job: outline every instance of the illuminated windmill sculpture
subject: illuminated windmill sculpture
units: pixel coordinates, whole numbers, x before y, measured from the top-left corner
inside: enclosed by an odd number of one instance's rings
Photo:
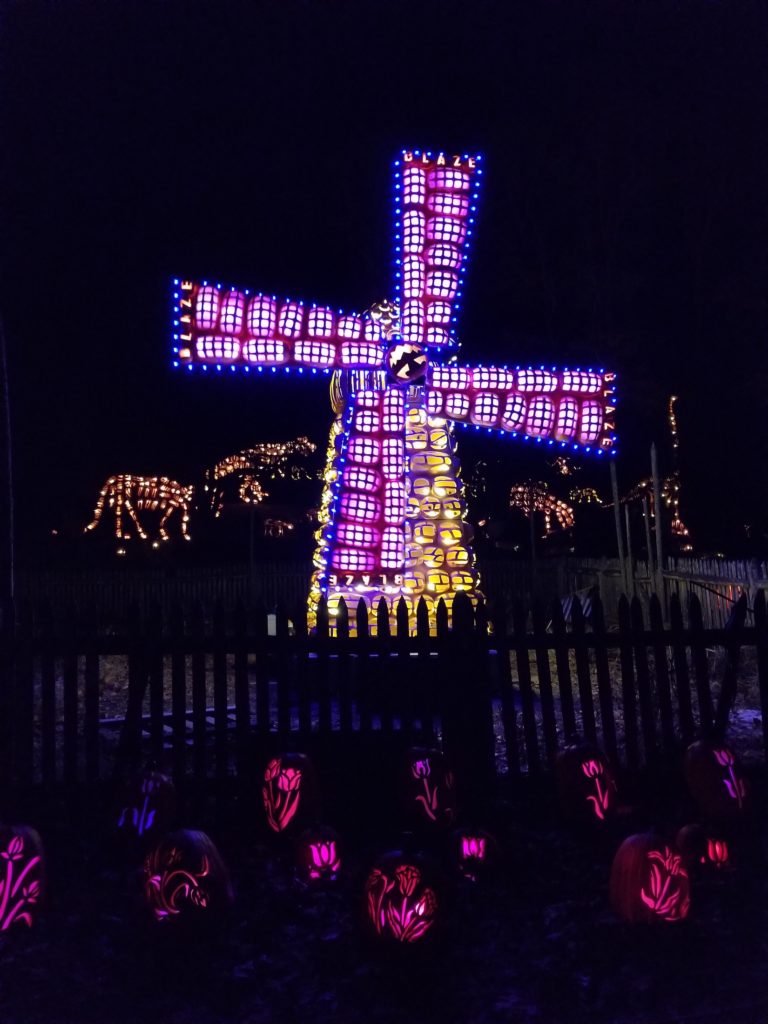
[[[467,366],[456,363],[456,321],[482,168],[480,158],[405,151],[394,166],[396,219],[394,302],[382,302],[365,313],[346,315],[321,306],[184,280],[175,280],[174,365],[216,371],[331,373],[332,422],[319,530],[309,597],[309,623],[314,624],[319,599],[325,595],[331,615],[336,614],[342,596],[349,607],[351,624],[360,598],[374,611],[383,597],[393,618],[402,596],[414,626],[419,598],[424,597],[433,628],[437,601],[443,597],[449,610],[458,591],[475,598],[478,590],[452,429],[454,422],[601,455],[613,448],[613,375],[601,371]]]

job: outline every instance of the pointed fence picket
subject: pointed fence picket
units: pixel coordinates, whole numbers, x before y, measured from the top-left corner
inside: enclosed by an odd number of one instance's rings
[[[209,615],[199,602],[190,609],[133,608],[123,634],[100,634],[90,614],[54,616],[48,607],[5,610],[0,648],[0,695],[3,769],[12,785],[72,786],[135,771],[150,758],[204,790],[208,779],[218,795],[231,775],[246,780],[262,750],[375,735],[389,743],[441,745],[462,770],[467,785],[479,790],[495,775],[536,776],[548,771],[561,748],[580,737],[600,743],[617,766],[628,773],[672,761],[695,736],[723,735],[737,694],[740,648],[755,645],[766,754],[768,746],[768,620],[764,593],[758,590],[749,626],[746,595],[738,599],[725,629],[704,629],[699,601],[691,595],[685,622],[680,601],[672,595],[669,627],[664,626],[659,601],[651,599],[647,616],[639,600],[618,602],[618,630],[607,631],[601,599],[594,597],[587,615],[578,599],[550,608],[537,604],[530,616],[519,603],[512,610],[510,630],[505,609],[495,605],[491,627],[482,601],[474,610],[467,597],[456,598],[451,618],[441,601],[432,628],[425,602],[417,607],[413,630],[404,601],[395,611],[394,630],[384,601],[370,615],[363,601],[350,610],[343,603],[333,621],[321,601],[315,631],[308,631],[305,611],[217,605]],[[100,678],[108,658],[128,665],[124,704],[117,721],[105,720]],[[708,652],[715,646],[725,651],[715,708]]]

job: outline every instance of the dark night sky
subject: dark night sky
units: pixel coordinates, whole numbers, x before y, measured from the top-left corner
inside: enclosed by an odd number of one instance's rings
[[[768,22],[763,4],[731,2],[474,2],[238,0],[202,3],[22,1],[4,4],[0,29],[2,269],[0,301],[9,347],[19,516],[24,536],[86,521],[100,484],[112,472],[166,473],[186,481],[205,463],[256,440],[308,434],[323,444],[330,414],[324,384],[316,381],[188,380],[170,370],[168,284],[173,273],[189,274],[359,310],[389,291],[391,221],[389,162],[402,145],[484,153],[487,171],[461,326],[467,360],[607,365],[620,372],[620,478],[627,487],[646,467],[649,442],[666,439],[665,396],[678,392],[684,474],[684,516],[699,537],[727,546],[743,521],[768,532],[768,363],[766,359]],[[518,443],[490,440],[464,446],[465,457],[504,458],[511,476],[536,471]]]

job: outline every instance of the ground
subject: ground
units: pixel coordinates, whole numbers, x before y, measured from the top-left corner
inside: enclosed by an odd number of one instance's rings
[[[397,843],[394,831],[346,828],[347,850],[344,874],[336,887],[316,892],[302,888],[294,878],[290,849],[243,820],[243,811],[208,826],[231,869],[236,895],[231,921],[220,931],[189,947],[154,929],[143,918],[136,864],[120,863],[106,829],[81,824],[108,816],[106,809],[75,808],[68,823],[65,803],[39,812],[49,852],[51,899],[38,928],[0,940],[0,1020],[5,1024],[119,1024],[155,1020],[168,1024],[262,1024],[443,1021],[458,1024],[517,1022],[616,1024],[695,1024],[726,1019],[739,1024],[763,1024],[768,1017],[768,945],[764,917],[768,887],[764,829],[754,820],[736,845],[740,856],[735,871],[695,882],[690,920],[651,929],[622,924],[609,908],[608,891],[609,863],[622,836],[657,821],[664,830],[673,829],[688,809],[680,797],[655,806],[652,788],[631,803],[610,836],[597,839],[571,831],[562,824],[550,793],[524,786],[499,792],[483,821],[498,837],[503,856],[497,875],[485,884],[458,883],[450,890],[444,931],[433,949],[408,948],[402,957],[383,956],[362,936],[361,913],[364,874],[375,854]]]

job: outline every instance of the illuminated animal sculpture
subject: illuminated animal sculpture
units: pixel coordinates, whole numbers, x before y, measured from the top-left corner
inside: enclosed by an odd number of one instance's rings
[[[546,483],[514,485],[510,491],[510,507],[520,509],[524,514],[529,516],[534,512],[544,513],[545,532],[547,536],[553,532],[552,517],[554,516],[561,529],[568,529],[574,525],[574,513],[572,508],[549,492]]]
[[[284,442],[263,442],[224,458],[206,472],[206,491],[211,492],[211,506],[217,518],[221,514],[224,498],[224,491],[220,482],[236,474],[240,474],[238,494],[240,502],[258,504],[266,499],[269,495],[262,485],[263,480],[289,477],[294,480],[311,478],[311,474],[305,463],[307,457],[316,451],[317,446],[306,437],[302,436],[292,441]]]
[[[406,151],[394,165],[396,216],[394,301],[380,303],[363,315],[346,315],[325,307],[188,280],[175,280],[174,365],[189,370],[272,374],[292,369],[303,375],[331,373],[331,400],[335,418],[331,430],[309,602],[309,623],[314,623],[320,597],[326,597],[331,615],[337,614],[340,598],[354,610],[361,598],[370,610],[384,597],[392,619],[402,596],[414,627],[418,600],[424,596],[434,629],[436,602],[442,597],[450,611],[455,594],[463,590],[474,599],[478,593],[453,432],[455,421],[541,443],[604,455],[614,444],[613,375],[602,371],[461,365],[455,353],[457,320],[481,173],[480,158]]]
[[[165,477],[147,477],[127,475],[119,475],[108,478],[101,490],[92,522],[87,525],[84,532],[94,530],[99,524],[105,505],[115,512],[115,534],[118,539],[130,539],[130,534],[124,532],[123,517],[126,513],[134,525],[141,540],[149,539],[138,515],[139,511],[162,512],[158,530],[160,540],[167,541],[170,537],[165,527],[174,511],[181,512],[181,533],[185,540],[189,540],[188,527],[190,506],[194,490],[193,486],[183,486],[176,481]]]

